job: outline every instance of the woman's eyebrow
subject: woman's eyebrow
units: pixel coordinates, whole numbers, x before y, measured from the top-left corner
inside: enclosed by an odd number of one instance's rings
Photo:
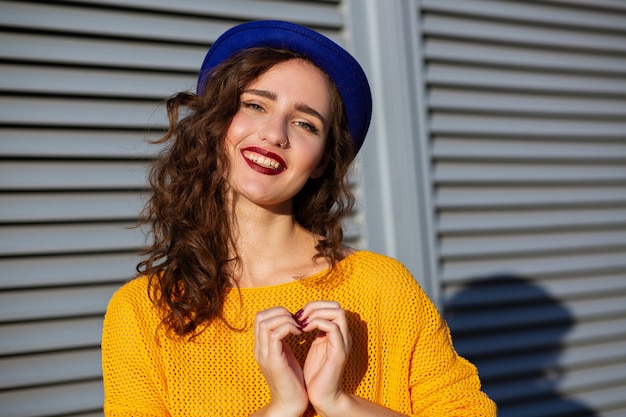
[[[326,125],[326,120],[319,112],[307,105],[303,103],[301,103],[296,106],[297,110],[302,112],[313,116],[317,118],[321,121],[323,125]]]
[[[276,100],[278,95],[274,93],[266,90],[250,89],[247,90],[244,90],[243,93],[250,93],[252,94],[261,96],[272,100]]]
[[[319,112],[308,105],[303,103],[299,103],[295,106],[297,110],[307,114],[309,114],[317,118],[324,124],[326,124],[326,120]],[[270,91],[265,90],[253,89],[243,90],[243,93],[248,93],[260,96],[271,100],[276,101],[278,96],[274,93]]]

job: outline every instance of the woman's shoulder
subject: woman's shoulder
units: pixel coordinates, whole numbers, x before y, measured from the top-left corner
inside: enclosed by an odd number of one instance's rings
[[[411,277],[411,274],[405,266],[398,260],[389,256],[378,253],[365,250],[359,250],[351,252],[344,260],[349,266],[355,270],[367,273],[372,273],[379,274],[383,273],[392,275],[407,276]]]
[[[369,251],[358,251],[346,258],[347,264],[342,272],[350,276],[349,280],[350,284],[345,287],[358,294],[361,305],[368,305],[390,320],[401,321],[405,315],[412,317],[421,316],[421,313],[431,308],[432,303],[428,296],[408,269],[398,260],[392,257]],[[420,325],[416,321],[414,325]]]
[[[140,340],[152,343],[155,334],[161,322],[160,316],[157,309],[151,301],[148,290],[150,280],[146,277],[139,277],[131,280],[122,285],[113,295],[109,301],[104,318],[103,327],[103,340],[109,343],[126,339]]]
[[[344,259],[346,269],[349,270],[350,274],[360,279],[369,286],[383,286],[387,288],[393,287],[403,289],[420,289],[419,285],[409,270],[398,260],[389,256],[365,250],[360,250],[352,253]]]
[[[153,305],[149,295],[149,288],[150,282],[149,278],[145,276],[141,276],[128,281],[115,291],[109,302],[108,311],[116,309],[128,309],[141,310],[148,311]]]
[[[149,283],[149,278],[146,276],[140,276],[129,280],[122,284],[115,293],[114,296],[119,297],[126,297],[135,298],[140,293],[147,294]]]

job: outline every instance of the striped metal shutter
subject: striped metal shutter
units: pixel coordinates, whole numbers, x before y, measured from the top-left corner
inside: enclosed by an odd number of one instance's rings
[[[605,0],[533,1],[425,0],[419,3],[432,166],[442,290],[442,306],[451,327],[457,350],[477,364],[486,390],[499,404],[501,417],[626,416],[626,164],[626,2]]]
[[[145,143],[163,131],[165,118],[160,100],[176,91],[194,88],[196,72],[210,43],[227,28],[241,21],[263,18],[285,19],[312,26],[342,43],[344,19],[339,2],[245,1],[96,0],[92,1],[0,1],[0,416],[101,416],[102,390],[99,346],[104,309],[112,292],[133,275],[138,249],[145,241],[141,230],[133,228],[145,194],[145,169],[156,151]],[[351,240],[358,242],[359,228],[353,225]]]

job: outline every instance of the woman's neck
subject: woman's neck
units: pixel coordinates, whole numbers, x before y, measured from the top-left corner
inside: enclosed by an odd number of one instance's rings
[[[239,263],[233,275],[237,286],[242,287],[253,287],[275,285],[291,281],[300,277],[309,275],[327,268],[329,264],[323,259],[313,259],[317,252],[316,247],[319,237],[305,229],[295,221],[292,215],[286,214],[276,214],[259,209],[254,215],[238,216],[234,229],[236,238],[235,242]]]

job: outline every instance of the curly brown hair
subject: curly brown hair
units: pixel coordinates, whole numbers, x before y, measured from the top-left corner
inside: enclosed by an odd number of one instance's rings
[[[150,276],[150,295],[158,308],[163,312],[163,323],[180,336],[193,335],[200,325],[217,318],[223,320],[222,311],[226,289],[233,284],[232,270],[239,257],[233,255],[234,244],[227,195],[228,188],[227,175],[229,168],[224,142],[229,125],[240,106],[240,94],[252,82],[276,64],[290,60],[306,58],[290,51],[267,48],[254,48],[240,52],[217,67],[207,79],[202,96],[182,91],[165,100],[170,126],[158,143],[167,145],[155,161],[150,172],[149,181],[153,192],[143,211],[143,223],[150,223],[152,241],[143,252],[144,258],[137,266],[137,273]],[[310,180],[294,198],[293,213],[295,220],[310,232],[322,236],[317,247],[317,257],[325,257],[332,266],[342,259],[342,219],[353,209],[354,197],[349,187],[347,176],[354,154],[354,147],[347,125],[343,103],[332,81],[327,76],[332,93],[332,118],[324,157],[328,164],[321,178]]]

